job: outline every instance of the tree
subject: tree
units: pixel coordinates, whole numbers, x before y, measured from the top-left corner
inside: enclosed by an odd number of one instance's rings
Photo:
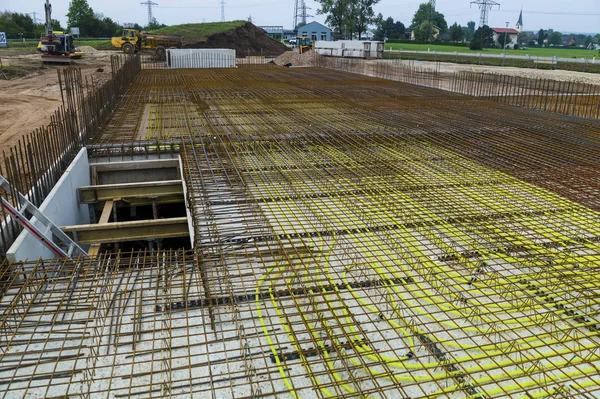
[[[586,48],[590,46],[590,45],[593,41],[593,39],[591,35],[588,35],[585,39],[585,46]]]
[[[470,21],[467,23],[467,27],[470,32],[474,35],[475,31],[475,25],[476,25],[475,21]]]
[[[517,43],[525,43],[529,37],[529,34],[525,32],[520,32],[518,35],[517,39]]]
[[[433,9],[430,3],[422,3],[417,10],[414,15],[411,26],[416,27],[420,27],[424,21],[431,21],[433,25],[437,26],[441,32],[447,31],[448,27],[443,14],[440,13],[434,10]]]
[[[500,46],[500,47],[504,47],[505,43],[507,45],[512,42],[510,41],[512,40],[509,34],[507,33],[501,33],[498,37],[498,42]]]
[[[333,28],[336,33],[343,34],[348,25],[348,21],[350,13],[350,0],[319,0],[321,7],[317,10],[317,14],[322,14],[326,15],[326,23]]]
[[[493,37],[494,33],[492,29],[488,26],[486,25],[482,25],[484,26],[479,27],[475,33],[474,37],[480,41],[482,46],[487,48],[488,47],[493,47],[494,45],[494,41]]]
[[[402,22],[398,21],[395,22],[393,18],[389,17],[384,20],[381,12],[374,20],[376,27],[374,35],[374,40],[378,40],[381,41],[385,38],[392,39],[397,39],[401,38],[404,34],[406,30],[404,25]]]
[[[463,37],[466,41],[470,41],[473,37],[474,35],[474,31],[472,31],[467,27],[461,27],[463,35]]]
[[[67,14],[68,22],[68,27],[79,27],[81,36],[95,36],[99,23],[100,22],[94,13],[93,9],[88,4],[87,0],[72,0],[69,5],[69,9]]]
[[[543,29],[540,29],[538,32],[537,37],[538,45],[542,46],[544,45],[544,41],[545,33]]]
[[[52,19],[52,27],[53,31],[65,31],[65,30],[64,26],[63,28],[60,21],[55,19]]]
[[[351,5],[353,9],[352,15],[355,29],[358,34],[358,38],[360,41],[362,37],[362,33],[366,31],[368,27],[375,19],[375,15],[373,10],[373,6],[381,0],[352,0]]]
[[[433,41],[435,33],[435,28],[433,22],[428,20],[424,20],[419,26],[419,27],[415,29],[414,33],[415,39],[421,41],[426,42]]]
[[[556,46],[564,44],[563,43],[563,37],[562,33],[558,32],[552,32],[548,40],[550,42],[548,43]]]
[[[452,41],[461,41],[464,37],[464,35],[463,28],[455,22],[450,28],[449,30],[450,38]]]
[[[469,44],[469,49],[472,50],[481,50],[482,48],[482,43],[479,39],[475,38],[471,40]]]
[[[149,31],[156,30],[167,26],[167,25],[159,23],[156,18],[153,17],[152,21],[144,28],[144,30]]]

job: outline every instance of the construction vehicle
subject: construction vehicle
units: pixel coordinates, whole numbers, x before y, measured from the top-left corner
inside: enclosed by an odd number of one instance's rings
[[[124,29],[121,37],[111,37],[111,44],[113,47],[121,49],[126,54],[133,54],[139,50],[149,49],[153,49],[153,53],[156,58],[164,59],[166,54],[166,48],[181,48],[183,45],[183,36],[160,35],[150,34],[133,29]]]
[[[46,0],[45,7],[45,33],[41,38],[38,47],[42,54],[42,61],[46,63],[61,63],[70,64],[72,58],[80,58],[82,54],[76,52],[73,41],[73,37],[69,34],[60,33],[56,35],[52,29],[52,24],[51,13],[52,7],[49,0]]]
[[[70,53],[69,57],[72,59],[80,59],[86,53],[77,50],[76,48],[74,51]],[[41,40],[38,44],[37,49],[40,53],[41,52],[47,51],[47,46],[42,44]],[[59,37],[60,38],[64,37],[65,33],[61,31],[52,31],[53,36]]]
[[[304,36],[297,36],[295,42],[295,47],[296,51],[300,54],[302,54],[312,49],[312,42],[308,37]]]

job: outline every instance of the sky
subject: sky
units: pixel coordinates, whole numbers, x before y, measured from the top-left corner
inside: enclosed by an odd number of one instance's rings
[[[524,30],[552,29],[565,33],[600,33],[600,0],[575,0],[568,2],[557,0],[497,0],[500,5],[489,12],[489,26],[494,27],[505,27],[507,22],[513,28],[518,18],[519,10],[523,8]],[[287,29],[291,29],[293,18],[294,0],[225,0],[225,20],[247,19],[251,16],[255,25],[282,25]],[[153,15],[160,22],[169,25],[187,23],[221,21],[220,0],[154,0],[158,5],[153,7]],[[140,0],[135,1],[121,0],[87,0],[95,12],[103,14],[121,23],[136,22],[145,25],[148,19],[147,7],[140,4]],[[470,7],[470,0],[437,0],[436,10],[444,14],[448,25],[457,22],[464,26],[468,21],[472,20],[479,24],[480,11],[475,4]],[[414,13],[422,1],[416,0],[381,0],[374,8],[376,13],[381,13],[386,17],[391,16],[396,20],[402,21],[406,26],[410,25]],[[37,12],[37,19],[44,19],[44,0],[0,0],[0,11],[6,10],[27,13]],[[53,18],[58,19],[66,26],[69,0],[51,0],[53,8]],[[318,3],[312,0],[307,0],[310,14],[315,15],[309,21],[324,22],[325,16],[317,15]]]

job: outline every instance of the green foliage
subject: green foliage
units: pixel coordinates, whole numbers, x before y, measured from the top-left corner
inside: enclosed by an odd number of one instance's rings
[[[231,31],[249,22],[241,20],[236,21],[221,22],[174,25],[151,30],[150,33],[159,34],[183,36],[184,38],[184,43],[191,44],[202,41],[205,41],[209,35]]]
[[[507,46],[510,42],[511,44],[511,38],[509,34],[507,33],[501,33],[498,37],[498,42],[502,48],[506,42]]]
[[[375,15],[373,10],[373,6],[381,0],[351,0],[351,6],[352,10],[351,15],[351,19],[358,35],[358,39],[361,40],[362,36],[362,33],[366,31],[368,26],[375,21]]]
[[[80,37],[110,37],[118,34],[121,30],[121,26],[108,17],[105,17],[101,14],[96,14],[86,0],[72,0],[69,6],[69,10],[67,14],[68,22],[68,27],[80,27]]]
[[[537,38],[538,44],[539,46],[543,46],[544,45],[544,41],[545,33],[543,29],[541,29],[538,31]]]
[[[476,25],[475,21],[470,21],[467,23],[467,27],[469,31],[470,31],[473,36],[475,32],[475,25]]]
[[[420,24],[418,28],[415,29],[414,34],[416,40],[422,41],[429,42],[434,40],[435,28],[433,23],[429,20],[425,20]]]
[[[153,18],[151,22],[146,26],[145,25],[144,30],[148,31],[160,29],[166,27],[167,27],[167,25],[159,23],[156,18]]]
[[[65,31],[65,28],[62,26],[60,21],[55,19],[52,19],[52,27],[53,31]]]
[[[100,21],[96,16],[86,0],[72,0],[70,3],[67,15],[69,27],[80,27],[80,36],[95,36]]]
[[[591,35],[588,35],[585,40],[585,46],[586,48],[590,46],[590,45],[593,41],[593,39]]]
[[[34,24],[33,19],[27,14],[6,11],[4,12],[0,12],[0,31],[5,32],[9,38],[19,38],[19,32],[30,38],[33,37],[40,36],[43,31],[43,25],[39,25]]]
[[[562,33],[554,31],[554,32],[551,33],[548,40],[548,43],[556,46],[558,45],[562,45],[563,43],[563,37]]]
[[[483,47],[482,44],[481,40],[475,38],[471,40],[469,44],[469,49],[472,50],[482,50]]]
[[[361,39],[363,33],[367,31],[368,26],[374,23],[378,24],[378,18],[376,18],[372,7],[381,0],[318,0],[320,7],[317,11],[318,14],[326,15],[326,23],[333,28],[334,32],[338,34],[343,34],[347,33],[352,38],[356,32],[358,34],[358,38]]]
[[[430,3],[421,3],[418,9],[415,13],[412,22],[412,26],[420,27],[424,21],[430,21],[442,31],[440,32],[446,32],[448,28],[447,24],[445,20],[444,15],[436,11],[434,11]]]
[[[375,20],[376,29],[374,35],[374,40],[383,41],[386,37],[390,40],[398,39],[402,38],[406,30],[404,25],[402,22],[398,21],[395,22],[393,18],[389,17],[384,20],[382,14],[380,13]]]
[[[493,38],[494,32],[489,26],[485,25],[480,27],[479,27],[475,33],[474,38],[480,41],[482,46],[486,48],[493,47],[494,47],[494,42]]]
[[[317,10],[317,14],[326,15],[326,23],[333,28],[334,32],[341,34],[348,28],[351,10],[350,4],[352,0],[318,0],[321,7]]]
[[[455,22],[450,28],[449,30],[450,38],[452,41],[461,41],[464,37],[464,32],[462,27]]]

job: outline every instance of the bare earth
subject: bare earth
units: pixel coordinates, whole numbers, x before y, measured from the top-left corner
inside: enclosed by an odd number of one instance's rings
[[[19,54],[6,56],[4,52],[0,52],[4,65],[23,66],[32,72],[23,78],[9,80],[0,80],[0,150],[6,151],[12,146],[16,144],[21,137],[31,132],[36,128],[49,124],[50,118],[62,103],[57,73],[64,66],[48,65],[43,65],[38,54]],[[102,82],[110,79],[111,74],[110,65],[110,55],[114,52],[106,51],[86,54],[84,59],[74,62],[72,66],[81,67],[83,75],[97,82]],[[97,68],[103,68],[104,72],[98,72]]]

